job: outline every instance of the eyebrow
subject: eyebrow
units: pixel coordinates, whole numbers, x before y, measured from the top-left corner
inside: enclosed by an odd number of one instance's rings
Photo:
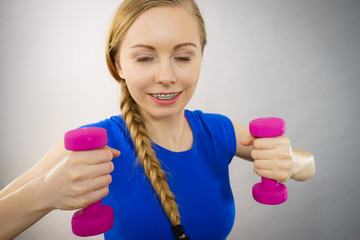
[[[137,44],[132,46],[131,45],[130,49],[135,48],[146,48],[151,50],[155,50],[155,47],[154,47],[150,45],[141,44]],[[174,49],[174,50],[178,49],[182,47],[188,46],[192,46],[197,49],[197,48],[196,44],[189,42],[185,42],[187,43],[182,43],[175,46]]]

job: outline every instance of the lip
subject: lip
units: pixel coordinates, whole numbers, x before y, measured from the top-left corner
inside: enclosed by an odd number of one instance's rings
[[[181,91],[177,91],[179,92],[163,92],[149,93],[150,95],[161,94],[166,94],[164,95],[168,94],[172,94],[181,93]]]
[[[175,98],[168,100],[162,100],[158,99],[153,96],[151,95],[153,94],[149,94],[150,97],[153,102],[159,105],[166,106],[172,105],[176,103],[179,99],[181,96],[183,92],[179,92],[179,93]],[[158,94],[174,94],[178,92],[172,92],[170,93],[155,93]]]

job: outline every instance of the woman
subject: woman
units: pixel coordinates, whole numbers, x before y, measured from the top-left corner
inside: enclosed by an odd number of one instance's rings
[[[104,197],[103,203],[113,207],[115,215],[114,227],[104,235],[106,239],[192,239],[226,239],[232,228],[235,214],[234,202],[229,181],[228,165],[234,156],[254,161],[254,170],[260,176],[284,182],[291,178],[302,181],[314,176],[314,161],[311,154],[303,150],[291,148],[289,139],[284,137],[256,139],[250,135],[246,127],[221,115],[184,110],[194,93],[200,73],[203,51],[206,44],[206,33],[203,19],[195,2],[191,0],[125,0],[116,13],[110,29],[106,51],[106,60],[111,73],[121,86],[121,108],[122,114],[89,126],[103,127],[107,130],[109,139],[107,148],[84,152],[67,152],[61,142],[56,146],[35,166],[1,191],[1,214],[4,218],[6,229],[3,234],[4,238],[15,236],[54,209],[75,209],[84,207]],[[19,210],[14,214],[9,211],[15,208]],[[172,232],[183,227],[186,231]]]

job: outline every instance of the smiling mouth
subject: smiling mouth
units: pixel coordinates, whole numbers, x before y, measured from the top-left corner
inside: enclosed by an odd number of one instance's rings
[[[178,96],[181,92],[176,92],[178,93],[172,93],[166,94],[160,93],[162,94],[152,94],[150,95],[157,99],[162,100],[169,100],[173,99]]]

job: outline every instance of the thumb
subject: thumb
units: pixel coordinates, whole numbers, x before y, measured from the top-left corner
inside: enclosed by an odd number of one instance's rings
[[[110,150],[113,155],[113,158],[119,157],[120,155],[120,151],[116,149],[112,148],[108,146],[105,147]]]
[[[241,144],[244,146],[251,146],[255,138],[254,136],[250,135],[247,136],[247,137],[241,140]]]

